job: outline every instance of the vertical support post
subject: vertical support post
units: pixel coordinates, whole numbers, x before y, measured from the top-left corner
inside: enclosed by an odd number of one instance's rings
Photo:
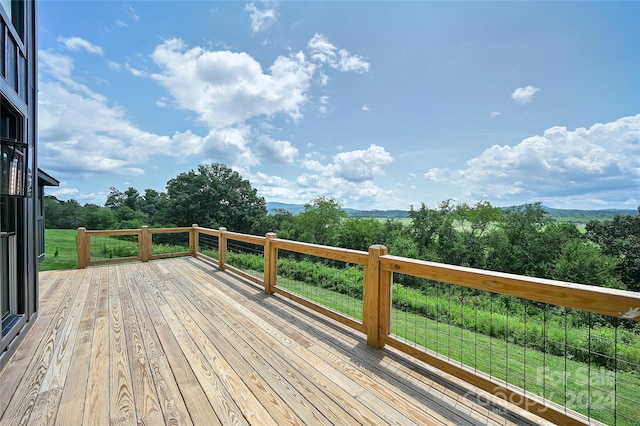
[[[189,234],[189,252],[191,256],[196,257],[199,249],[199,241],[198,224],[192,224],[192,228]]]
[[[145,242],[146,247],[147,259],[151,259],[153,254],[153,235],[149,230],[147,233],[147,238]]]
[[[392,272],[388,271],[379,270],[379,308],[380,306],[379,315],[379,329],[380,337],[387,337],[391,332],[392,293],[392,288],[393,276]],[[386,247],[385,246],[384,253],[380,253],[380,256],[388,254]]]
[[[138,251],[139,257],[142,262],[148,262],[150,257],[149,242],[150,235],[149,234],[149,229],[146,225],[142,226],[141,231],[138,238]]]
[[[277,248],[273,247],[272,240],[277,237],[275,233],[267,233],[266,236],[264,250],[264,278],[265,294],[273,294],[277,278]]]
[[[225,227],[219,227],[219,237],[218,248],[219,254],[218,264],[220,271],[225,269],[227,246],[227,239],[225,234],[227,230]]]
[[[87,255],[86,232],[86,228],[80,226],[77,231],[78,231],[76,238],[77,256],[77,268],[82,269],[86,268],[87,264]]]
[[[390,294],[385,296],[385,292],[390,291],[390,278],[388,283],[384,284],[385,274],[381,272],[379,261],[380,256],[387,254],[387,248],[382,245],[372,245],[368,251],[369,255],[364,274],[363,301],[363,321],[367,335],[367,344],[376,348],[380,348],[384,346],[381,337],[384,334],[388,334],[390,319],[390,306],[385,307],[385,303],[390,304]]]

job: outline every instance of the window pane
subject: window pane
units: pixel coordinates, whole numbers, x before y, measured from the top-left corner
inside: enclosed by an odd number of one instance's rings
[[[16,89],[16,45],[10,37],[7,41],[7,45],[6,52],[7,56],[6,61],[6,79],[9,84],[12,88]]]
[[[19,51],[18,56],[18,71],[17,78],[18,76],[17,85],[17,91],[21,99],[27,104],[27,99],[26,92],[27,94],[26,85],[26,58]]]
[[[12,17],[12,1],[10,0],[0,0],[0,3],[4,9],[7,15],[11,20]]]
[[[6,54],[5,43],[5,25],[0,21],[0,56],[1,54],[0,61],[0,76],[5,77],[5,58]]]

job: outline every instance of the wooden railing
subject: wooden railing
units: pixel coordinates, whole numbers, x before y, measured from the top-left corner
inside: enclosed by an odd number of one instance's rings
[[[510,402],[514,403],[546,419],[559,424],[593,423],[592,419],[484,373],[419,346],[409,344],[391,333],[393,273],[401,274],[522,299],[551,305],[579,310],[635,322],[640,321],[640,293],[515,275],[423,261],[390,255],[383,245],[372,245],[367,252],[311,244],[276,238],[276,234],[270,233],[263,237],[230,232],[223,228],[216,230],[193,226],[184,228],[123,230],[111,231],[89,231],[79,227],[77,236],[78,268],[91,265],[132,260],[146,261],[163,257],[188,255],[209,260],[220,268],[240,275],[262,286],[267,294],[279,294],[365,334],[369,345],[378,348],[388,345],[419,359]],[[364,267],[364,279],[362,285],[362,320],[355,319],[301,296],[278,285],[278,250],[360,265]],[[264,265],[262,280],[227,263],[227,246],[230,241],[239,241],[263,247]],[[91,252],[91,239],[97,237],[117,237],[134,236],[137,241],[137,255],[93,260]],[[189,234],[189,250],[162,254],[153,254],[153,234]],[[201,252],[199,240],[205,236],[217,239],[217,258]]]

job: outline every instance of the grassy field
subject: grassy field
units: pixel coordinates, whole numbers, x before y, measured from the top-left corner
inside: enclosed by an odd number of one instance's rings
[[[40,271],[67,269],[72,269],[77,267],[77,255],[75,239],[77,232],[76,230],[69,230],[45,229],[45,260],[40,263],[39,268]]]

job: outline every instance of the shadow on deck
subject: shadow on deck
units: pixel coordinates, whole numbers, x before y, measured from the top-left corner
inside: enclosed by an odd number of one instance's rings
[[[366,336],[278,296],[267,296],[261,288],[228,272],[221,272],[203,260],[180,258],[88,268],[83,270],[52,271],[40,273],[40,316],[0,374],[0,424],[7,424],[191,424],[460,424],[544,424],[544,420],[389,347],[378,350],[366,345]]]

